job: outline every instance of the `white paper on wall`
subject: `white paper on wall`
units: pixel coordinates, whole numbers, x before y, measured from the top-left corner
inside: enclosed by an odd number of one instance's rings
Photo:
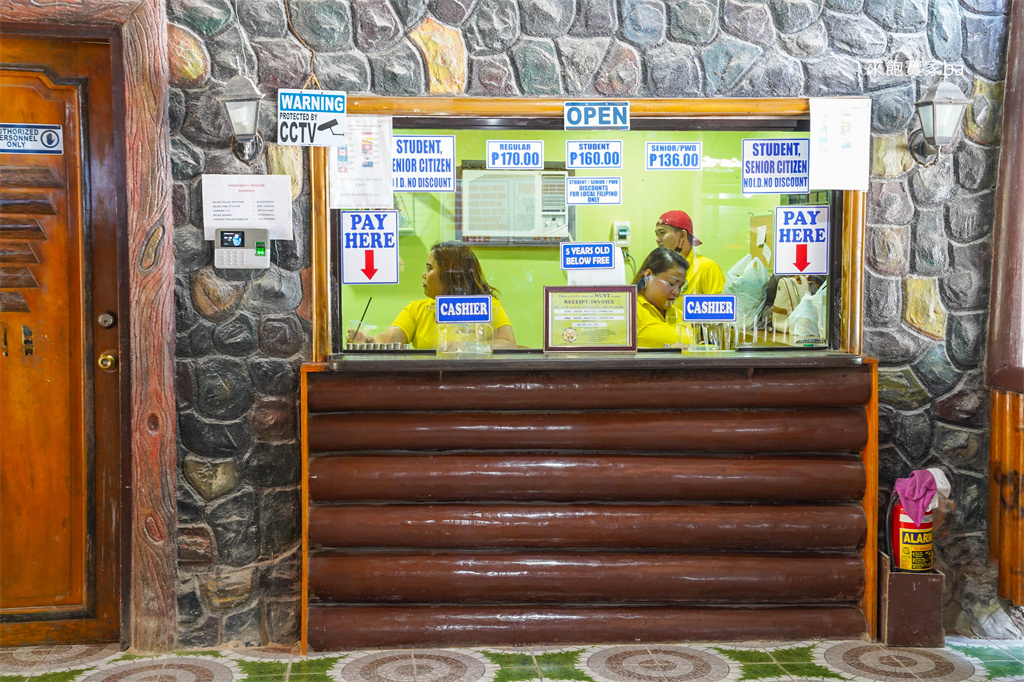
[[[330,149],[329,169],[330,179],[330,208],[349,209],[393,209],[391,154],[392,146],[392,119],[386,116],[347,115],[345,119],[346,133],[344,142]]]
[[[871,98],[810,98],[810,153],[809,166],[811,190],[854,190],[867,191],[869,186],[870,152]]]

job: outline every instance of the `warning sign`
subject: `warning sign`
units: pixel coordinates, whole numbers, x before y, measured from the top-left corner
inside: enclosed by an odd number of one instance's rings
[[[345,141],[345,133],[346,93],[337,91],[279,89],[278,94],[278,143],[283,145],[300,146],[316,146],[331,147]]]

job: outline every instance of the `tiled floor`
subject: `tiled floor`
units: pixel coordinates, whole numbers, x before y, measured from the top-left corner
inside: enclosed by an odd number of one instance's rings
[[[374,650],[315,654],[306,656],[252,649],[226,649],[147,657],[121,653],[115,645],[50,646],[0,649],[0,682],[230,682],[245,680],[259,682],[718,682],[800,680],[822,682],[829,680],[867,681],[928,680],[939,682],[1024,682],[1024,642],[949,638],[944,649],[890,649],[864,641],[830,642],[690,644],[409,650]]]

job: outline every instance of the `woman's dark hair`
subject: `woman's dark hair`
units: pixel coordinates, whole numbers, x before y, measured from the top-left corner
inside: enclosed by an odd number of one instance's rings
[[[688,269],[689,265],[686,259],[679,252],[663,247],[658,247],[649,254],[643,263],[637,270],[633,283],[641,293],[646,289],[646,283],[643,274],[648,268],[655,276],[676,267],[682,268],[685,273]]]
[[[472,250],[460,242],[448,241],[437,243],[431,247],[430,253],[436,262],[439,279],[445,295],[498,295],[498,290],[487,283],[483,276],[481,265]]]

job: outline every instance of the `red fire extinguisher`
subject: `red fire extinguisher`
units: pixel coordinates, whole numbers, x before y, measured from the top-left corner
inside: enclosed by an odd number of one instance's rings
[[[923,518],[919,526],[906,514],[898,496],[894,493],[890,501],[887,526],[890,541],[889,546],[895,569],[905,571],[930,571],[933,565],[933,536],[932,515],[929,511]]]

